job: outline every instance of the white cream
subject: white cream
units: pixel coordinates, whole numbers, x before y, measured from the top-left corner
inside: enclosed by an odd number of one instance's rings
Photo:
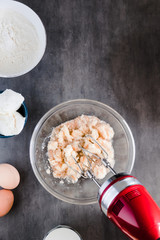
[[[6,114],[0,114],[0,133],[5,136],[15,135],[19,134],[22,130],[24,125],[25,119],[25,118],[21,116],[18,112],[14,112],[16,113]]]
[[[19,113],[15,110],[18,110],[23,102],[24,101],[24,97],[20,94],[8,89],[1,93],[0,96],[0,134],[7,136],[15,135],[19,134],[22,130],[24,126],[25,122],[25,118]]]
[[[24,97],[20,94],[16,92],[9,89],[7,89],[2,93],[0,95],[0,113],[3,114],[9,113],[17,111],[20,107],[24,100]]]
[[[72,230],[68,228],[57,228],[50,232],[44,240],[81,240],[78,234]]]
[[[0,75],[4,76],[11,75],[15,76],[22,72],[26,71],[37,62],[37,58],[38,54],[39,46],[38,36],[35,28],[32,23],[28,21],[26,17],[15,11],[0,9]]]

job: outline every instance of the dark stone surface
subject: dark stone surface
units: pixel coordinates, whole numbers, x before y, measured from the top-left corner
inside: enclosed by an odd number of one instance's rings
[[[77,229],[85,240],[114,240],[127,239],[100,211],[98,205],[82,206],[76,206],[65,203],[56,199],[43,189],[36,179],[32,171],[29,159],[29,144],[32,132],[36,124],[44,113],[57,104],[66,100],[78,98],[94,99],[108,104],[120,113],[126,120],[132,129],[136,144],[136,160],[133,173],[148,189],[156,201],[160,206],[160,197],[159,193],[160,185],[160,146],[159,142],[160,128],[160,18],[160,1],[148,0],[135,1],[115,0],[47,0],[23,0],[22,2],[31,7],[41,17],[47,32],[47,47],[44,57],[37,67],[26,75],[12,79],[0,79],[0,89],[10,88],[24,95],[29,113],[28,123],[23,131],[19,136],[8,139],[0,139],[0,163],[7,162],[13,164],[19,171],[21,175],[21,183],[15,191],[15,205],[8,215],[0,219],[0,240],[42,240],[45,233],[58,224],[67,224]]]

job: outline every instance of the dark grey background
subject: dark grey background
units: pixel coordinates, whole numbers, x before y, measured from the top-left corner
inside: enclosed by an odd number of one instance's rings
[[[10,88],[23,94],[25,98],[29,113],[29,117],[26,127],[20,135],[13,138],[0,140],[0,163],[12,163],[19,171],[21,175],[21,182],[18,188],[14,190],[15,198],[14,207],[8,215],[0,219],[0,240],[42,240],[45,233],[58,224],[67,224],[79,231],[84,240],[114,240],[127,239],[100,211],[98,205],[82,206],[76,206],[65,203],[53,197],[43,189],[36,179],[32,171],[29,158],[29,144],[32,132],[36,124],[45,112],[57,104],[70,99],[81,98],[95,99],[109,105],[119,112],[126,120],[132,129],[136,144],[136,162],[132,173],[145,185],[156,201],[160,206],[160,138],[160,63],[160,1],[146,0],[136,0],[132,1],[116,0],[47,0],[40,1],[35,0],[23,0],[22,2],[31,7],[41,18],[45,26],[47,34],[47,47],[44,57],[37,67],[23,76],[12,79],[0,79],[0,89]]]

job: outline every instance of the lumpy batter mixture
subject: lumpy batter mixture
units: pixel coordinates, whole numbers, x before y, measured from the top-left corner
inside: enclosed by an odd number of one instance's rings
[[[101,161],[91,155],[89,155],[94,160],[88,160],[85,155],[81,148],[82,147],[91,152],[103,158],[104,156],[102,151],[100,147],[96,144],[93,141],[88,135],[92,136],[93,138],[97,140],[106,151],[109,156],[105,156],[113,168],[115,162],[114,159],[114,150],[112,145],[112,141],[114,134],[113,128],[107,123],[101,120],[94,116],[90,116],[82,115],[70,121],[68,121],[60,125],[53,129],[48,146],[48,158],[52,171],[54,178],[65,179],[69,182],[76,183],[81,176],[81,172],[75,161],[76,160],[79,164],[81,168],[84,172],[91,166],[91,170],[96,179],[103,179],[106,175],[108,173],[108,169],[101,164]]]

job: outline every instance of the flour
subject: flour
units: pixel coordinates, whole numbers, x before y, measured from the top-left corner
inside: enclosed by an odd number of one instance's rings
[[[30,68],[36,63],[39,47],[39,41],[37,33],[32,23],[27,20],[24,16],[19,13],[15,11],[0,9],[0,74],[5,76],[10,75],[19,75],[19,73],[27,71]]]

